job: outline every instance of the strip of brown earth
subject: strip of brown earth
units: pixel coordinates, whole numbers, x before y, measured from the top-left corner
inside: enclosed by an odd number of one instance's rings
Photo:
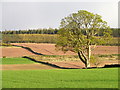
[[[40,64],[17,64],[7,65],[0,65],[0,68],[2,66],[2,69],[0,69],[1,70],[32,70],[47,69],[60,69],[55,67],[45,64],[47,65],[42,64],[38,63]],[[49,64],[58,66],[62,68],[66,68],[70,69],[68,68],[76,69],[80,69],[84,68],[84,64],[82,62],[76,61],[71,61],[67,62],[69,61],[55,62],[48,62],[50,61],[46,62]],[[118,64],[118,61],[116,60],[114,61],[103,61],[100,65],[99,63],[98,67],[104,67],[105,65],[109,65]],[[96,66],[92,64],[91,67],[95,67]]]
[[[22,48],[18,48],[16,47],[12,48],[8,47],[10,48],[4,47],[6,48],[0,48],[0,51],[2,51],[2,53],[1,57],[5,56],[8,57],[20,57],[25,56],[28,55],[26,56],[32,55],[36,55],[34,54],[33,53],[28,51],[28,50]]]
[[[32,50],[38,53],[40,53],[46,55],[76,55],[78,54],[68,51],[70,52],[65,53],[61,51],[56,51],[55,48],[55,44],[43,44],[29,43],[11,43],[14,45],[22,46],[31,48]],[[0,48],[0,51],[2,51],[2,53],[1,57],[5,56],[8,57],[20,57],[24,56],[35,55],[34,53],[30,52],[30,51],[23,48],[19,48],[16,47],[12,48]],[[118,54],[118,46],[96,46],[96,47],[92,52],[92,54]]]
[[[2,68],[0,70],[33,70],[46,69],[58,69],[47,65],[39,64],[11,64],[13,65],[0,65],[0,68],[2,66]]]
[[[11,43],[14,45],[22,46],[31,48],[32,50],[38,53],[40,53],[46,55],[75,55],[77,54],[69,51],[66,53],[65,53],[61,51],[56,51],[56,49],[55,44],[51,44],[41,43],[40,44],[34,43]],[[118,54],[118,46],[95,46],[97,47],[93,50],[92,54]]]

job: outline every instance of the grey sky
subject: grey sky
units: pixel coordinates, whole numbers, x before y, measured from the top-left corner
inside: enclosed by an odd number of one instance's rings
[[[114,2],[115,3],[111,2],[3,2],[2,5],[2,30],[10,30],[25,29],[42,28],[50,28],[48,27],[54,28],[58,28],[60,24],[61,19],[70,14],[79,10],[86,10],[91,12],[96,13],[102,16],[103,18],[103,20],[107,21],[109,26],[114,27],[118,27],[118,3]]]

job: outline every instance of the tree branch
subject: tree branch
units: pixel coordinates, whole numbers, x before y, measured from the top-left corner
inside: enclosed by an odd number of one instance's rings
[[[86,55],[81,51],[82,56],[84,57],[85,61],[87,61]]]
[[[81,61],[85,64],[86,64],[86,63],[82,57],[81,56],[79,51],[78,50],[78,55]]]

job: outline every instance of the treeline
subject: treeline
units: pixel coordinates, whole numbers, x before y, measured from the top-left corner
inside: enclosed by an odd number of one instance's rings
[[[54,35],[50,34],[3,34],[2,37],[3,37],[2,40],[3,43],[56,43],[57,39],[57,35],[55,33]]]
[[[3,34],[2,42],[5,43],[9,44],[10,43],[56,43],[58,35],[57,34],[51,35],[53,34]],[[118,46],[120,45],[120,43],[118,42],[118,38],[119,40],[120,38],[116,37],[112,37],[114,38],[108,42],[107,42],[104,44],[101,45],[108,45],[115,46],[113,45]]]
[[[12,43],[56,43],[58,34],[57,35],[58,29],[54,29],[50,28],[48,29],[38,29],[26,30],[10,31],[2,31],[1,34],[2,32],[2,37],[0,37],[0,42],[7,43],[7,44]],[[113,29],[115,28],[112,29],[113,33],[113,38],[114,36],[113,40],[112,40],[108,43],[102,44],[105,45],[115,45],[119,46],[120,45],[118,41],[120,33],[120,29]],[[86,33],[84,32],[83,32],[84,34]]]
[[[57,34],[57,33],[59,29],[54,29],[51,28],[47,29],[36,29],[22,30],[14,31],[13,29],[12,31],[10,30],[3,31],[0,33],[5,34]],[[111,29],[113,33],[113,37],[119,37],[120,35],[120,29],[115,28],[111,28]],[[84,32],[83,32],[84,34],[86,33]]]
[[[21,30],[16,30],[18,31],[14,30],[7,30],[0,32],[3,34],[57,34],[58,30],[59,29],[54,29],[50,28],[48,29],[35,29]]]
[[[113,37],[120,37],[120,28],[116,29],[118,28],[111,28],[111,29],[113,33]]]

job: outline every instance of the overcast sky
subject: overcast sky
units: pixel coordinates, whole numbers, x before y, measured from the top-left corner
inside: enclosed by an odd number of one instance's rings
[[[1,25],[2,23],[2,30],[11,30],[28,29],[45,28],[50,28],[48,27],[54,28],[58,28],[60,24],[61,19],[69,15],[69,14],[77,12],[79,10],[86,10],[90,12],[96,13],[102,16],[102,19],[108,22],[108,25],[113,28],[113,27],[116,28],[118,27],[118,2],[82,2],[9,2],[5,1],[7,2],[2,2],[2,19],[0,15],[0,20],[2,20],[2,22],[0,22]],[[0,13],[1,11],[1,4],[0,6]]]

